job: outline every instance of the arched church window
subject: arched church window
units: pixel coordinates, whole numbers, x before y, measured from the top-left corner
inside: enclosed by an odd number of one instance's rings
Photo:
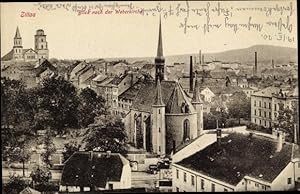
[[[186,119],[185,121],[184,119],[183,126],[183,141],[188,141],[190,138],[190,123],[188,119]]]

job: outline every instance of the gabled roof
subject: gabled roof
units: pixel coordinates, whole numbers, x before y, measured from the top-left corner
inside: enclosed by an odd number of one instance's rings
[[[279,92],[280,89],[276,87],[272,86],[265,88],[259,91],[252,94],[254,96],[261,96],[268,97],[272,97],[272,95],[278,92]]]
[[[124,74],[120,76],[115,76],[110,82],[110,84],[117,85],[119,85],[122,81],[128,74]]]
[[[270,139],[253,135],[252,137],[242,134],[234,133],[222,138],[222,145],[219,147],[217,142],[213,143],[202,150],[189,157],[188,157],[177,163],[187,168],[201,173],[232,185],[237,185],[245,176],[249,176],[272,183],[273,181],[291,161],[292,151],[292,144],[284,144],[280,152],[276,152],[276,142]]]
[[[92,184],[97,187],[105,188],[107,181],[120,181],[122,174],[123,166],[129,163],[124,157],[117,153],[111,153],[109,157],[106,153],[100,152],[76,152],[65,162],[64,166],[61,179],[61,185],[68,186],[85,186],[89,187]]]
[[[36,75],[39,76],[40,74],[48,69],[49,69],[55,73],[56,75],[57,71],[56,67],[53,66],[52,63],[50,63],[46,58],[42,63],[37,66],[35,66],[36,71]]]
[[[29,187],[26,187],[26,188],[22,190],[19,194],[40,194],[42,193]]]
[[[37,54],[37,52],[31,48],[27,49],[23,49],[22,51],[22,54],[24,54],[29,51],[32,51]]]
[[[8,61],[13,59],[13,49],[11,50],[5,55],[0,59],[3,61]]]

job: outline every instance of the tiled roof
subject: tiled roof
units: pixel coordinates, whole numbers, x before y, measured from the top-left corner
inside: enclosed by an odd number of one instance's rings
[[[120,76],[116,76],[111,80],[110,84],[117,85],[121,83],[123,79],[128,75],[126,74],[124,74]]]
[[[97,75],[94,79],[93,77],[93,81],[98,82],[100,82],[107,78],[108,76],[103,74],[99,74],[101,75]]]
[[[111,153],[109,157],[107,154],[102,152],[92,152],[92,154],[88,152],[75,152],[65,163],[62,174],[61,181],[61,185],[68,186],[66,185],[73,186],[85,186],[89,187],[91,183],[92,184],[97,187],[104,188],[108,181],[120,181],[124,164],[124,160],[120,154],[115,153]],[[92,160],[90,160],[90,155],[92,155]]]
[[[177,163],[189,169],[194,170],[219,180],[223,181],[232,185],[237,185],[246,175],[269,182],[271,182],[278,176],[291,160],[292,149],[292,145],[288,144],[284,144],[280,152],[276,152],[276,143],[267,138],[257,137],[254,135],[250,138],[249,136],[241,134],[234,133],[222,138],[222,143],[220,148],[217,142],[213,143],[202,150],[189,157]]]
[[[10,51],[0,59],[3,61],[8,61],[13,59],[13,49]]]
[[[143,84],[142,85],[141,81],[136,82],[133,86],[132,86],[125,91],[121,94],[120,93],[119,98],[126,99],[134,100],[136,96],[141,88]]]
[[[138,93],[132,104],[132,108],[138,110],[145,112],[152,112],[152,106],[154,103],[156,92],[156,86],[155,81],[151,80],[147,80],[145,79],[141,84],[141,88]],[[176,82],[172,81],[167,81],[163,80],[161,83],[161,88],[163,103],[166,104],[170,98],[171,95],[175,87]]]
[[[36,75],[38,76],[47,69],[49,68],[50,70],[56,73],[57,73],[57,70],[47,59],[43,61],[40,65],[36,67]]]

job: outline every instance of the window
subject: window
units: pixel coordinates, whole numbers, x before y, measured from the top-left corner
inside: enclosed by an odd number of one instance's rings
[[[264,110],[264,117],[266,117],[266,112]]]
[[[159,153],[161,151],[161,147],[159,145]]]
[[[215,192],[215,184],[213,182],[211,186],[211,191],[214,192]]]
[[[184,119],[183,128],[183,141],[185,141],[191,137],[189,137],[190,135],[190,124],[188,119],[186,119],[185,121]]]
[[[159,128],[159,132],[161,132],[160,127]]]
[[[261,107],[261,101],[259,101],[259,107]]]
[[[224,192],[228,192],[228,189],[224,188]]]
[[[179,192],[179,188],[177,186],[176,188],[176,192]]]
[[[194,187],[195,183],[194,176],[192,174],[191,176],[191,183]]]
[[[160,109],[158,109],[158,114],[160,114]]]
[[[261,125],[261,120],[259,120],[259,124]]]
[[[254,115],[256,115],[256,108],[254,111]]]
[[[256,101],[254,99],[254,106],[256,106]]]
[[[266,102],[264,102],[264,108],[266,108]]]
[[[257,183],[255,183],[255,187],[259,187],[259,184]]]
[[[271,103],[269,103],[269,109],[271,109]]]
[[[265,190],[266,190],[266,186],[264,185],[262,185],[262,189]]]
[[[176,169],[176,178],[179,179],[179,171],[180,170]]]
[[[41,49],[43,49],[43,45],[41,45]]]
[[[292,181],[291,178],[288,178],[287,181],[288,184],[291,184]]]
[[[266,121],[264,121],[264,125],[266,128]]]
[[[269,112],[269,118],[271,118],[271,112]]]
[[[184,171],[184,182],[186,182],[186,173]]]
[[[254,120],[254,123],[256,123],[256,117]]]
[[[275,103],[274,106],[275,111],[277,111],[277,105]]]
[[[261,116],[261,110],[259,110],[259,116]]]
[[[113,184],[109,183],[109,190],[113,190]]]
[[[204,190],[204,181],[205,180],[201,179],[201,189]]]
[[[298,163],[298,168],[300,168],[300,163]]]

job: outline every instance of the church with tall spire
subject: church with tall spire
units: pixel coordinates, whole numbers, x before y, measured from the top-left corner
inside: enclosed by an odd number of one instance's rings
[[[46,40],[46,35],[44,34],[44,30],[40,29],[37,30],[35,35],[34,36],[34,41],[35,39],[34,45],[34,49],[31,48],[27,49],[23,49],[22,39],[19,27],[17,27],[13,43],[13,48],[5,55],[1,58],[1,61],[22,62],[28,62],[37,61],[40,59],[48,59],[49,55],[48,44]]]
[[[174,152],[179,146],[198,137],[203,131],[203,104],[200,95],[198,83],[198,80],[196,79],[195,89],[192,97],[188,96],[188,95],[177,81],[170,81],[165,79],[165,58],[163,54],[163,47],[162,24],[160,18],[158,32],[158,37],[157,54],[154,60],[155,70],[155,79],[151,80],[147,79],[143,80],[133,101],[129,113],[124,117],[125,126],[131,145],[144,151],[162,156],[167,156]]]

